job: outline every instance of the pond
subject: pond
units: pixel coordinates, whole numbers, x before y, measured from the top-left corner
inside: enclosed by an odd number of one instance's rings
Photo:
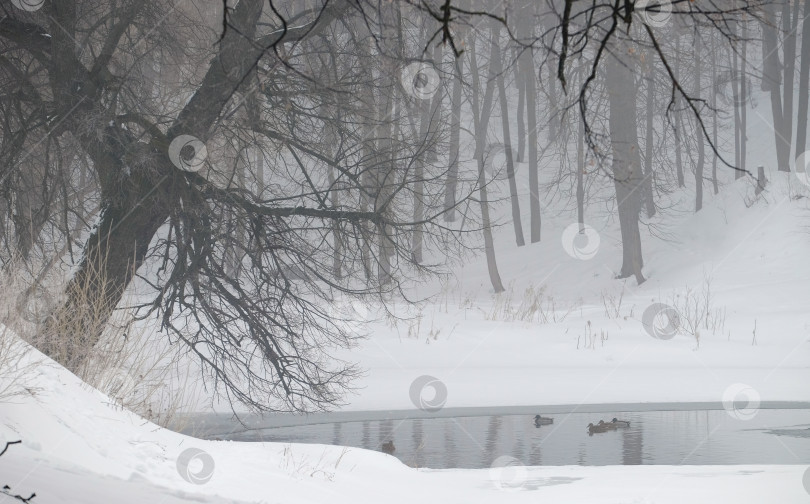
[[[573,409],[565,411],[560,407],[534,410],[553,420],[553,424],[536,427],[531,413],[524,408],[504,414],[465,416],[443,411],[441,416],[412,417],[402,412],[352,413],[332,417],[339,421],[328,422],[329,414],[314,418],[304,417],[306,424],[284,425],[285,419],[255,419],[244,426],[221,417],[206,420],[210,434],[205,437],[227,440],[331,444],[382,451],[384,444],[393,443],[393,455],[412,467],[444,468],[489,468],[498,457],[510,456],[526,465],[625,465],[810,464],[810,408],[762,408],[749,418],[739,419],[722,409],[678,409],[641,411],[642,406],[617,405],[615,411],[602,406],[587,412]],[[629,422],[629,426],[608,429],[604,432],[589,432],[587,425],[601,420],[608,422],[615,417]]]

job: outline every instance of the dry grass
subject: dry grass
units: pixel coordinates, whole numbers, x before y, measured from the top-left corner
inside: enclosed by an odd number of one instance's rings
[[[89,294],[91,285],[89,280],[76,291],[76,309],[69,313],[61,312],[58,318],[53,315],[65,298],[61,293],[67,283],[55,273],[31,273],[31,269],[16,265],[7,269],[2,279],[3,288],[0,296],[0,398],[34,392],[26,383],[41,363],[24,364],[22,357],[28,346],[14,335],[52,357],[73,356],[72,362],[61,362],[87,384],[105,394],[113,406],[129,410],[163,427],[179,431],[186,421],[180,412],[194,407],[201,391],[200,380],[191,378],[179,346],[170,344],[166,338],[156,337],[157,328],[144,323],[135,323],[133,313],[123,309],[114,310],[111,320],[106,319],[107,307],[103,300],[93,303]],[[97,344],[86,336],[97,328],[103,334]],[[99,273],[91,277],[96,282],[106,282]]]
[[[555,323],[564,321],[573,310],[572,307],[564,311],[558,310],[554,298],[545,294],[545,287],[537,287],[531,286],[525,289],[517,304],[514,295],[514,290],[511,285],[505,292],[495,295],[491,309],[483,312],[486,320],[496,321],[513,322],[517,321],[531,323]]]
[[[201,390],[199,380],[192,379],[179,348],[171,344],[164,338],[155,338],[156,328],[142,323],[136,324],[131,313],[123,310],[116,313],[113,321],[109,324],[97,345],[91,350],[77,374],[83,381],[106,395],[115,407],[129,410],[158,425],[177,431],[185,428],[189,419],[181,413],[194,408],[198,401]]]
[[[30,346],[21,340],[9,329],[5,325],[0,325],[0,403],[7,402],[12,402],[17,398],[36,395],[39,390],[33,383],[33,379],[38,368],[44,364],[42,360],[33,358]]]
[[[36,324],[28,321],[44,315],[44,311],[48,308],[41,299],[31,300],[32,294],[36,289],[26,287],[26,279],[31,284],[32,274],[14,264],[0,274],[0,337],[0,402],[10,402],[25,396],[35,395],[38,391],[34,384],[37,369],[44,364],[44,359],[34,358],[31,346],[24,341],[26,334],[31,334]]]
[[[702,335],[722,333],[725,327],[726,309],[714,306],[711,287],[711,278],[706,277],[702,285],[698,290],[687,286],[683,292],[673,294],[668,302],[679,314],[679,332],[695,337],[696,348],[699,348]]]

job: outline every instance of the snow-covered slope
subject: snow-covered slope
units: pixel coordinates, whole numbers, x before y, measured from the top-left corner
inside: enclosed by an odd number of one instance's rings
[[[731,181],[716,198],[709,196],[702,212],[672,210],[651,222],[655,227],[643,235],[646,282],[639,287],[633,279],[615,280],[621,254],[617,223],[589,221],[599,234],[599,246],[593,258],[584,261],[570,256],[563,247],[563,231],[571,222],[562,216],[544,219],[543,242],[515,248],[510,227],[500,228],[497,253],[502,277],[511,291],[494,298],[483,261],[471,261],[459,274],[459,279],[421,309],[421,320],[399,323],[393,330],[382,322],[371,325],[371,336],[361,349],[345,355],[370,371],[346,409],[361,410],[413,408],[408,387],[419,375],[433,375],[447,386],[447,407],[634,402],[704,401],[719,403],[734,384],[747,384],[764,401],[809,401],[810,393],[810,316],[806,307],[810,296],[810,233],[808,229],[808,189],[785,173],[769,173],[770,189],[754,203],[752,180]],[[710,310],[720,322],[700,329],[699,341],[687,330],[667,340],[653,338],[643,326],[644,311],[654,303],[686,305],[705,304],[704,293],[708,286]],[[504,305],[516,312],[528,287],[545,289],[533,321],[510,321]],[[689,325],[688,314],[682,314],[680,326]]]

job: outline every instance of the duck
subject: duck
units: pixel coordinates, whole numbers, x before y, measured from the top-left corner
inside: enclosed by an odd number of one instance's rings
[[[545,425],[553,424],[553,418],[543,417],[542,416],[538,414],[539,415],[535,415],[534,420],[535,426],[538,427]]]
[[[394,453],[395,449],[394,442],[390,440],[382,444],[382,452],[383,452],[390,455]]]
[[[590,422],[587,426],[589,435],[593,435],[595,433],[602,433],[606,432],[612,428],[609,425],[601,421],[596,425]]]
[[[626,428],[630,426],[630,421],[622,420],[618,420],[617,418],[613,418],[611,422],[613,424],[617,426],[617,427],[621,427]]]
[[[615,424],[611,422],[604,422],[604,421],[600,419],[597,426],[601,426],[609,430],[614,430],[618,428],[618,425]]]

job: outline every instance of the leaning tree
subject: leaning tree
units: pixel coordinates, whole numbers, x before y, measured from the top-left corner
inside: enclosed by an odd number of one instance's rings
[[[637,30],[636,0],[547,1],[540,29],[510,23],[505,5],[493,1],[407,0],[388,2],[353,0],[200,2],[157,0],[1,0],[0,39],[0,205],[4,264],[28,257],[36,244],[71,270],[63,298],[39,329],[34,344],[71,369],[78,370],[128,288],[140,316],[158,318],[167,337],[188,347],[228,398],[262,410],[306,411],[335,405],[358,371],[352,364],[332,358],[336,349],[350,347],[358,337],[334,303],[342,296],[375,297],[381,301],[406,294],[403,283],[441,270],[468,233],[481,232],[468,215],[460,222],[453,218],[487,183],[477,175],[470,176],[444,154],[445,130],[432,120],[441,110],[441,100],[432,100],[439,81],[452,91],[451,107],[457,108],[463,71],[425,63],[428,54],[463,55],[466,46],[457,34],[483,33],[494,42],[492,21],[500,22],[514,47],[525,92],[535,93],[533,56],[555,58],[560,91],[578,97],[588,146],[610,158],[587,118],[591,86],[607,60],[614,58],[607,70],[614,83],[626,82],[632,44],[644,43],[660,58],[672,85],[672,104],[678,96],[700,120],[701,102],[692,98],[673,73],[653,29]],[[622,273],[640,275],[638,160],[616,124],[612,160],[626,252]],[[754,1],[675,2],[680,16],[727,32],[727,18],[752,8]],[[530,163],[537,148],[533,95],[526,98]],[[532,169],[532,241],[539,239],[539,195]],[[566,73],[587,63],[579,90],[571,90]],[[610,104],[618,119],[628,105],[618,96]],[[531,1],[515,11],[531,17]],[[649,3],[644,9],[657,13],[661,5]],[[456,152],[458,131],[449,136]]]

